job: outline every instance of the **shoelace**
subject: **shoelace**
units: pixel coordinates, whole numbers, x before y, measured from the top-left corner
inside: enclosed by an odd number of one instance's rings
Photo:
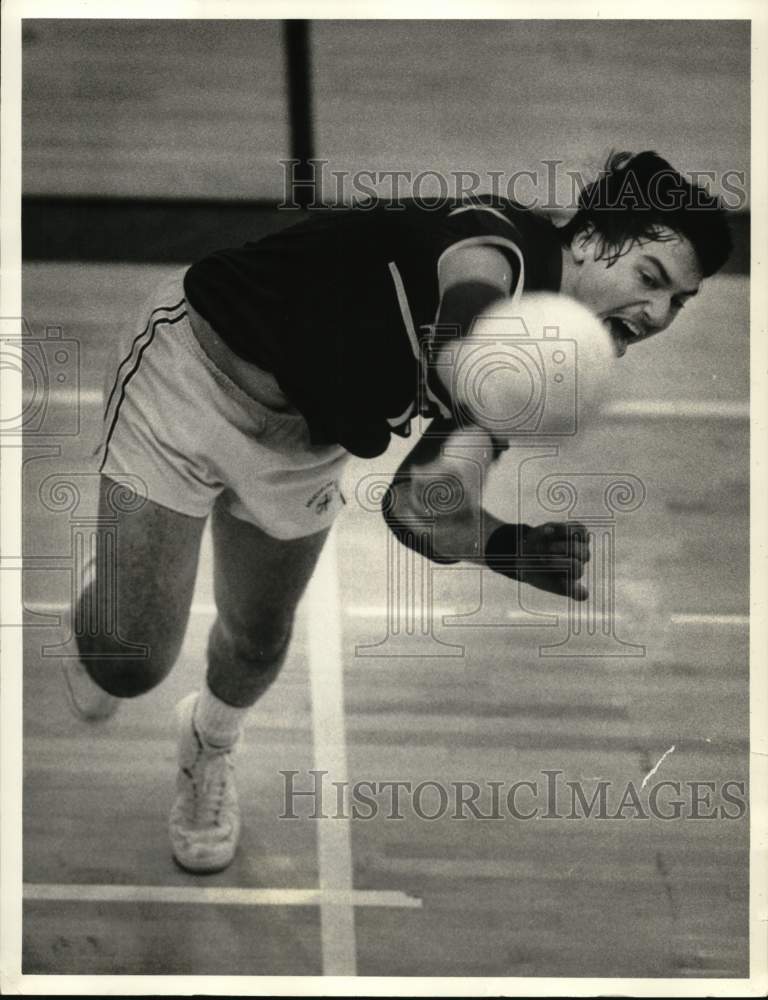
[[[183,773],[190,779],[192,794],[190,802],[191,811],[188,815],[190,821],[204,825],[218,825],[230,774],[230,765],[229,758],[232,748],[212,749],[204,744],[194,726],[193,731],[197,744],[197,755],[191,767],[182,769]],[[202,771],[202,783],[200,779],[200,771]]]

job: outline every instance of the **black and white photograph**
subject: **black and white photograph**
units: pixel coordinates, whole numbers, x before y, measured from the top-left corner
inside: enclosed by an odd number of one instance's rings
[[[765,557],[764,500],[758,480],[764,439],[765,315],[755,320],[763,267],[764,189],[764,138],[752,126],[765,13],[741,3],[658,9],[511,4],[462,12],[228,3],[149,5],[14,2],[3,9],[2,412],[3,992],[390,995],[765,995],[766,884],[757,806],[766,767],[754,726],[764,709],[765,623],[754,618]]]

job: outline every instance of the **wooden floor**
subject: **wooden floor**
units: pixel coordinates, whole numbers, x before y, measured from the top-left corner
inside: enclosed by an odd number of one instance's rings
[[[173,706],[203,675],[206,632],[212,620],[209,540],[206,536],[191,621],[177,668],[156,692],[126,705],[110,725],[90,730],[67,715],[53,646],[67,638],[72,514],[44,507],[39,489],[49,476],[80,474],[81,514],[92,512],[95,482],[86,458],[99,422],[98,387],[107,341],[161,271],[157,268],[35,265],[24,270],[25,312],[36,335],[55,323],[80,346],[82,429],[54,454],[28,447],[25,468],[26,629],[23,967],[25,973],[318,974],[339,970],[327,940],[345,935],[332,914],[353,910],[352,967],[361,976],[742,976],[748,971],[748,820],[583,819],[423,819],[406,807],[403,819],[334,820],[280,819],[285,770],[307,771],[323,764],[328,735],[313,726],[312,689],[325,700],[324,645],[316,641],[307,597],[284,674],[254,712],[238,771],[245,820],[242,845],[232,868],[200,879],[175,869],[167,847],[166,821],[174,780]],[[349,470],[348,507],[336,530],[346,772],[349,781],[540,782],[550,770],[593,791],[597,780],[638,787],[658,763],[653,781],[746,781],[748,720],[748,495],[746,282],[730,276],[714,280],[665,345],[629,352],[607,416],[557,456],[540,457],[524,466],[521,497],[532,520],[543,519],[534,488],[546,475],[629,473],[643,483],[647,498],[636,511],[615,515],[616,638],[646,649],[612,646],[613,656],[552,657],[546,649],[570,634],[563,605],[531,590],[519,607],[507,581],[460,567],[434,571],[434,629],[409,656],[398,656],[387,620],[387,531],[380,517],[354,500],[363,475],[394,472],[403,446],[380,463],[354,463]],[[319,886],[321,864],[342,869],[346,837],[353,885],[337,909],[295,894]],[[493,482],[491,507],[512,518],[516,485],[515,457],[507,455]],[[205,887],[276,891],[239,902],[172,896]],[[674,400],[692,403],[675,417],[662,408]],[[535,613],[551,615],[538,626],[519,627]],[[83,898],[94,885],[106,887],[104,899]],[[46,886],[65,898],[39,898]]]
[[[332,170],[506,171],[503,185],[515,171],[542,169],[544,159],[562,162],[557,194],[569,204],[572,184],[565,171],[596,171],[610,149],[656,149],[682,170],[713,171],[718,191],[725,171],[749,171],[749,24],[745,21],[620,21],[600,20],[314,21],[312,27],[312,76],[314,92],[316,156],[327,160],[326,198],[334,199]],[[24,93],[24,190],[27,194],[241,198],[279,200],[285,188],[280,160],[290,156],[280,22],[263,20],[225,22],[25,19],[23,41]],[[533,189],[523,176],[512,197],[548,202],[552,193],[543,182]],[[426,177],[421,194],[434,194]]]

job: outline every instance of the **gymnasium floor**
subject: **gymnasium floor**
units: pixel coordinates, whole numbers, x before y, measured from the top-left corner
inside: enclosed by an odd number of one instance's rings
[[[646,499],[636,510],[614,514],[616,619],[612,656],[552,656],[539,649],[567,638],[569,625],[564,605],[527,589],[519,607],[506,580],[477,571],[444,567],[434,572],[434,630],[395,630],[387,611],[387,531],[380,516],[361,505],[361,477],[391,475],[406,447],[401,441],[384,460],[351,465],[346,492],[349,504],[301,608],[297,634],[283,674],[253,715],[237,770],[245,821],[241,849],[229,871],[203,878],[184,874],[171,863],[165,824],[174,780],[173,706],[202,676],[205,635],[213,619],[209,539],[205,538],[191,622],[176,670],[157,691],[124,706],[112,724],[95,730],[76,723],[65,707],[54,647],[69,635],[70,535],[73,519],[92,516],[96,489],[86,460],[100,417],[99,392],[105,345],[163,268],[40,264],[24,268],[24,311],[36,336],[52,323],[80,342],[82,428],[75,438],[28,440],[25,470],[26,603],[23,971],[28,974],[347,974],[395,976],[643,976],[730,977],[747,975],[748,820],[531,820],[421,819],[408,808],[396,819],[283,819],[283,770],[298,770],[297,786],[309,787],[309,768],[328,769],[329,780],[541,781],[543,770],[561,770],[564,780],[640,785],[646,776],[674,781],[746,781],[748,718],[748,344],[746,280],[736,276],[717,277],[681,319],[674,339],[629,351],[603,419],[577,442],[523,464],[522,495],[528,520],[553,516],[535,508],[537,483],[547,475],[629,473],[643,484]],[[514,518],[517,465],[507,454],[491,484],[490,508]],[[79,474],[80,506],[73,512],[52,502],[53,476]]]

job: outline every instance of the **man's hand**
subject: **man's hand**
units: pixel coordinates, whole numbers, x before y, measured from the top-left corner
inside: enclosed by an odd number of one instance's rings
[[[545,591],[566,596],[582,602],[588,598],[588,589],[580,580],[584,572],[584,565],[589,559],[589,536],[585,526],[577,522],[548,522],[536,527],[524,525],[504,524],[494,531],[488,541],[485,554],[486,565],[497,572]]]

